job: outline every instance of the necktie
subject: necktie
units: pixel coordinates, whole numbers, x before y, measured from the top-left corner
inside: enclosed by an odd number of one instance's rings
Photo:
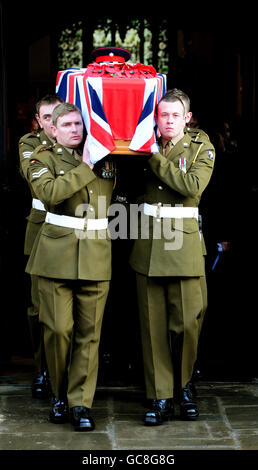
[[[164,155],[167,156],[171,150],[171,149],[173,146],[173,145],[172,141],[168,141],[164,149]]]
[[[78,152],[75,150],[73,151],[73,155],[76,160],[81,162],[82,159]]]

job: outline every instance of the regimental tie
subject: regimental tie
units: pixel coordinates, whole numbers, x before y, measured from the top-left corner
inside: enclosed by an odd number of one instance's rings
[[[81,162],[82,161],[82,157],[81,156],[77,151],[77,150],[74,149],[73,151],[73,155],[76,160]]]
[[[166,156],[168,155],[174,145],[171,140],[169,141],[168,141],[163,149],[163,155]]]

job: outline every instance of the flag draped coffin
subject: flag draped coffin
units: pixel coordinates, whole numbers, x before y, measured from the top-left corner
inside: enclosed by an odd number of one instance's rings
[[[73,103],[81,110],[88,136],[88,145],[91,162],[95,163],[110,153],[120,153],[132,154],[136,152],[140,154],[153,153],[158,151],[156,141],[154,115],[156,105],[166,90],[166,75],[157,73],[153,67],[140,64],[129,65],[111,64],[91,64],[86,68],[72,68],[58,72],[56,82],[56,92],[64,101]],[[119,142],[127,142],[126,151],[119,150]]]

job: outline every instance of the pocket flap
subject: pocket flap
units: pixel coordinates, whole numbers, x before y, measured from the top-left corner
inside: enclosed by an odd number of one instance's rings
[[[30,213],[26,218],[29,222],[37,223],[41,223],[44,222],[46,214],[46,212],[44,211],[40,211],[36,209],[32,209]]]
[[[177,219],[177,222],[174,218],[172,221],[172,228],[175,230],[184,231],[182,232],[189,233],[193,233],[199,231],[199,226],[197,220],[193,218],[185,218],[183,219]]]
[[[63,227],[47,223],[45,223],[42,229],[42,235],[44,235],[51,238],[58,238],[66,236],[74,232],[74,230],[73,228]]]

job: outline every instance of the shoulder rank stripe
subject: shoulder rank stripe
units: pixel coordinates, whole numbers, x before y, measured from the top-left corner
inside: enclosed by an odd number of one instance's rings
[[[38,178],[44,174],[44,173],[48,172],[48,168],[43,168],[37,172],[32,173],[32,177],[34,178]]]
[[[27,151],[23,152],[23,157],[26,159],[30,158],[31,154],[32,156],[33,151]]]

